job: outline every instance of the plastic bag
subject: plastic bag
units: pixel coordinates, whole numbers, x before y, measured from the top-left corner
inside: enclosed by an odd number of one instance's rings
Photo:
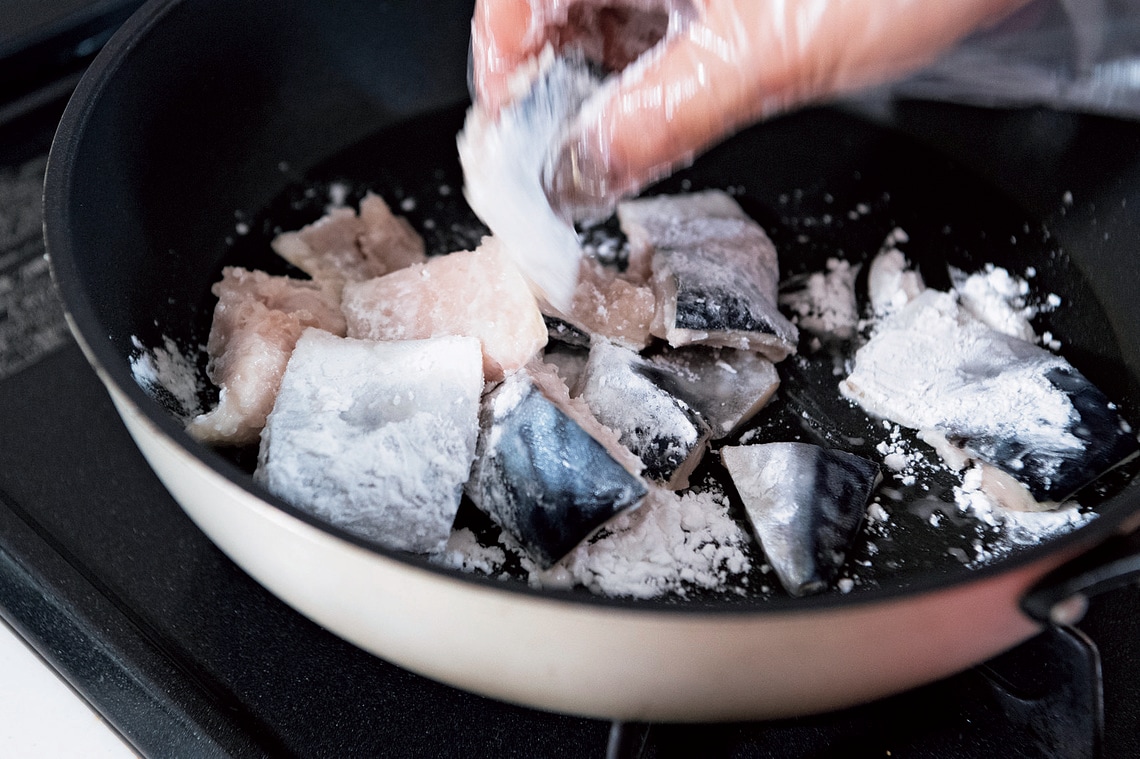
[[[893,94],[907,97],[961,102],[994,107],[1041,105],[1062,109],[1100,113],[1135,119],[1140,118],[1140,0],[1036,0],[993,29],[972,36],[927,67],[892,87]]]

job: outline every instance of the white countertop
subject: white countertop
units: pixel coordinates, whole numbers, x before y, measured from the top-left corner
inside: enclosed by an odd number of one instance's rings
[[[0,621],[0,757],[7,759],[48,759],[80,757],[87,759],[133,759],[138,756],[107,723],[75,692],[7,625]]]

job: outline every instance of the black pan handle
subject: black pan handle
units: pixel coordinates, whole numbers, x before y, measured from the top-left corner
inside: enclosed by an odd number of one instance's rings
[[[1122,587],[1140,578],[1140,528],[1128,534],[1111,537],[1101,544],[1043,577],[1021,600],[1021,609],[1030,617],[1043,623],[1071,624],[1079,620],[1083,614],[1090,596]]]

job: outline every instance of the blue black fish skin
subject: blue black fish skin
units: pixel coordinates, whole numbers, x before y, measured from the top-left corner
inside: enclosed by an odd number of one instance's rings
[[[879,478],[879,466],[873,462],[846,452],[803,443],[774,443],[723,449],[727,467],[741,496],[754,532],[770,564],[788,593],[797,597],[821,592],[831,587],[863,522],[867,503]],[[760,480],[760,472],[770,466],[777,467],[778,487],[765,488],[760,498],[749,488],[749,478]],[[760,460],[759,467],[744,470],[728,461],[735,451],[749,458],[748,465]]]
[[[486,398],[481,413],[481,431],[474,468],[466,490],[472,501],[515,537],[543,569],[553,565],[610,518],[637,505],[648,493],[646,485],[609,455],[607,450],[531,384],[520,401],[501,418],[495,419],[493,410],[495,391]]]
[[[703,456],[712,432],[700,414],[684,401],[655,382],[649,363],[633,350],[598,339],[592,346],[589,360],[578,384],[579,396],[590,408],[597,420],[617,433],[621,442],[643,462],[645,476],[673,490],[687,487],[689,474]]]
[[[1065,430],[1085,444],[1079,449],[1049,450],[1034,446],[1013,435],[999,438],[991,436],[971,436],[968,431],[947,430],[947,438],[971,455],[1005,472],[1022,484],[1038,502],[1062,502],[1092,482],[1109,469],[1140,451],[1140,446],[1135,433],[1121,418],[1105,394],[1073,368],[1051,368],[1044,377],[1070,400],[1076,416]]]

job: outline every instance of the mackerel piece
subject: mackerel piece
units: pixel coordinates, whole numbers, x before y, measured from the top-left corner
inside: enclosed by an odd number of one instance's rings
[[[502,243],[505,250],[534,290],[536,295],[564,313],[571,308],[582,251],[571,221],[553,210],[545,192],[544,182],[584,101],[600,86],[582,57],[557,58],[549,45],[541,54],[519,68],[512,81],[512,103],[495,112],[477,103],[468,112],[456,144],[465,179],[464,194],[471,208]]]
[[[345,285],[342,302],[349,337],[387,341],[422,339],[447,335],[468,335],[480,338],[484,353],[484,373],[488,381],[497,381],[528,363],[548,341],[547,329],[537,304],[523,277],[494,237],[486,237],[475,251],[461,251],[430,258],[425,264],[414,264],[381,277]]]
[[[779,278],[777,250],[762,228],[747,216],[728,195],[703,193],[694,195],[631,201],[618,207],[623,229],[630,239],[653,251],[651,284],[657,302],[652,331],[673,346],[696,344],[734,348],[757,352],[776,362],[795,352],[799,332],[780,312],[776,303]]]
[[[802,443],[773,443],[769,444],[722,448],[721,457],[744,503],[749,520],[769,562],[787,591],[797,597],[823,591],[831,585],[863,520],[867,503],[879,475],[878,465],[848,453]]]
[[[306,328],[315,327],[343,336],[346,328],[338,294],[334,288],[315,281],[296,279],[238,267],[225,267],[221,280],[213,285],[212,292],[217,298],[207,345],[209,360],[206,373],[220,389],[218,404],[214,409],[191,420],[186,431],[201,442],[214,445],[244,445],[256,442],[274,403],[282,377],[296,342]]]
[[[780,384],[779,376],[773,364],[758,354],[730,349],[688,346],[665,351],[648,359],[642,373],[656,384],[682,400],[699,413],[711,429],[713,441],[733,435],[770,401]]]
[[[626,234],[629,244],[629,253],[626,275],[633,281],[648,282],[652,273],[652,260],[662,228],[674,223],[689,222],[704,219],[734,219],[748,222],[750,218],[729,194],[720,190],[706,190],[687,194],[650,196],[622,202],[617,206],[617,214],[622,231]]]
[[[465,491],[474,503],[520,542],[535,561],[548,568],[615,515],[639,505],[649,490],[642,480],[630,472],[564,408],[547,397],[526,369],[510,376],[484,399],[480,417],[481,428],[475,462]]]
[[[312,328],[302,334],[286,369],[276,403],[263,431],[255,478],[270,491],[306,513],[389,548],[429,554],[443,549],[449,536],[475,450],[478,431],[479,398],[483,388],[482,353],[477,338],[451,337],[385,343],[336,337]]]
[[[952,465],[963,467],[975,460],[984,464],[982,489],[1003,506],[1020,510],[1052,509],[1107,470],[1137,453],[1136,435],[1106,396],[1060,356],[1019,338],[993,330],[962,307],[951,293],[927,289],[884,323],[857,353],[854,370],[840,385],[841,392],[871,414],[916,430]]]
[[[709,427],[699,414],[685,402],[658,385],[648,375],[649,365],[636,352],[604,340],[596,340],[591,347],[590,356],[577,387],[579,397],[587,404],[599,422],[617,431],[622,444],[631,450],[645,465],[645,476],[661,483],[669,490],[687,488],[689,476],[702,458],[711,435]]]

